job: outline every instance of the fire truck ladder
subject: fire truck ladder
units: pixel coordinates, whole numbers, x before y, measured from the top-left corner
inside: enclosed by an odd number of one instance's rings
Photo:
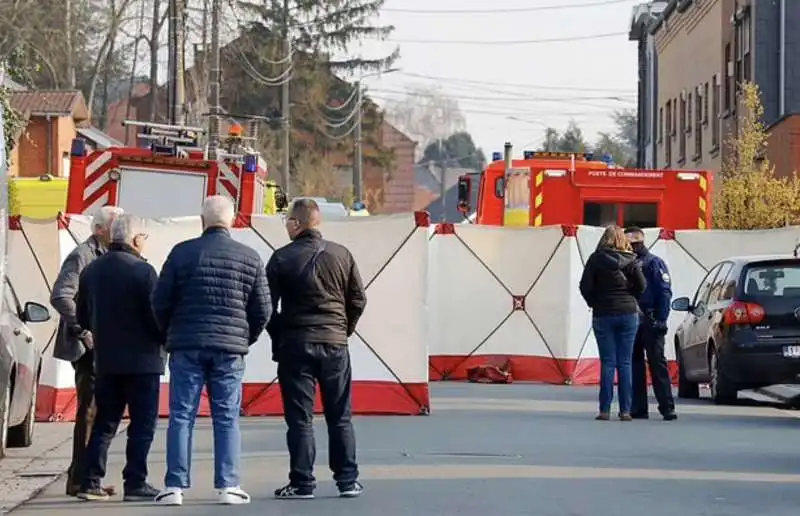
[[[196,127],[145,122],[130,120],[126,120],[121,123],[125,127],[140,127],[141,131],[137,135],[138,139],[151,141],[151,147],[154,153],[172,155],[180,157],[188,157],[188,151],[201,151],[205,149],[200,145],[199,138],[207,132],[203,128]]]

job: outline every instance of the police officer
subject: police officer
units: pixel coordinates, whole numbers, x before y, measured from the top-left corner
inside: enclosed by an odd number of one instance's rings
[[[631,415],[634,419],[648,419],[647,379],[645,361],[646,355],[653,387],[659,410],[664,420],[669,421],[677,419],[671,387],[671,380],[665,355],[665,339],[668,329],[667,323],[672,295],[671,280],[666,263],[659,257],[649,252],[644,242],[644,231],[637,227],[629,227],[625,231],[633,249],[641,263],[647,283],[647,287],[639,299],[639,305],[643,314],[636,338],[632,362],[633,376],[633,401]]]

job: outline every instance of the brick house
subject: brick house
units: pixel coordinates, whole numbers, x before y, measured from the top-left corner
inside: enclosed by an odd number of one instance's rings
[[[376,140],[383,149],[390,150],[393,155],[391,170],[379,167],[366,160],[363,167],[363,181],[365,198],[372,213],[397,213],[408,212],[414,210],[415,188],[414,161],[416,142],[382,119],[376,135]],[[113,104],[108,109],[108,132],[110,136],[131,145],[135,144],[135,133],[122,127],[121,122],[127,118],[139,120],[149,120],[152,100],[149,85],[141,84],[135,87],[132,97]],[[328,154],[327,160],[336,170],[337,177],[340,182],[352,184],[353,149],[347,148]],[[241,60],[234,58],[233,50],[229,59],[223,58],[223,77],[237,78],[246,75],[241,69]],[[204,112],[205,99],[197,97],[194,92],[204,90],[192,84],[188,84],[186,89],[188,104],[195,104],[193,111]],[[156,93],[158,108],[155,121],[165,122],[167,99],[166,87],[162,85]],[[194,77],[203,75],[192,67],[186,70],[187,83],[193,82]],[[295,141],[306,140],[296,127],[294,133]],[[223,55],[236,44],[236,40],[223,47]],[[204,125],[204,120],[192,120],[193,124]],[[371,150],[366,144],[363,153],[368,156]],[[227,103],[223,86],[223,108]],[[352,86],[335,78],[339,83],[351,88]],[[371,104],[364,110],[376,107]]]
[[[88,110],[81,91],[12,91],[10,97],[10,106],[28,122],[12,152],[9,175],[21,177],[36,177],[47,174],[57,177],[68,176],[68,159],[71,143],[82,127],[87,127],[89,116]]]

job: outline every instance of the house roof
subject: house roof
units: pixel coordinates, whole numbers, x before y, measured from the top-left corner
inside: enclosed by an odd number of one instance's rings
[[[88,110],[83,95],[80,91],[55,91],[40,90],[36,91],[11,91],[10,100],[11,107],[25,117],[49,115],[58,116],[71,116],[79,121],[87,120],[89,116]]]
[[[82,128],[77,129],[78,134],[94,143],[102,150],[111,147],[124,147],[123,143],[107,135],[99,129],[92,126]]]
[[[667,0],[654,0],[635,6],[633,9],[629,33],[629,40],[634,41],[640,39],[648,34],[647,30],[650,26],[665,9],[667,5]]]

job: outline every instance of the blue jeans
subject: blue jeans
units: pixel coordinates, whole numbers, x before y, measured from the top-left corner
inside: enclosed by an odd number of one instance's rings
[[[632,399],[632,357],[635,339],[639,322],[638,313],[612,316],[594,316],[592,322],[601,362],[601,375],[600,380],[599,403],[601,413],[609,413],[613,399],[614,377],[617,372],[619,404],[619,413],[630,414]]]
[[[245,367],[245,360],[243,355],[210,350],[174,351],[169,356],[170,381],[169,394],[169,423],[167,435],[167,472],[165,476],[165,486],[185,489],[190,487],[191,454],[193,429],[201,397],[202,387],[206,387],[209,399],[213,429],[214,469],[214,487],[218,489],[240,486],[239,468],[241,448],[241,436],[239,424],[242,396],[242,383]]]

